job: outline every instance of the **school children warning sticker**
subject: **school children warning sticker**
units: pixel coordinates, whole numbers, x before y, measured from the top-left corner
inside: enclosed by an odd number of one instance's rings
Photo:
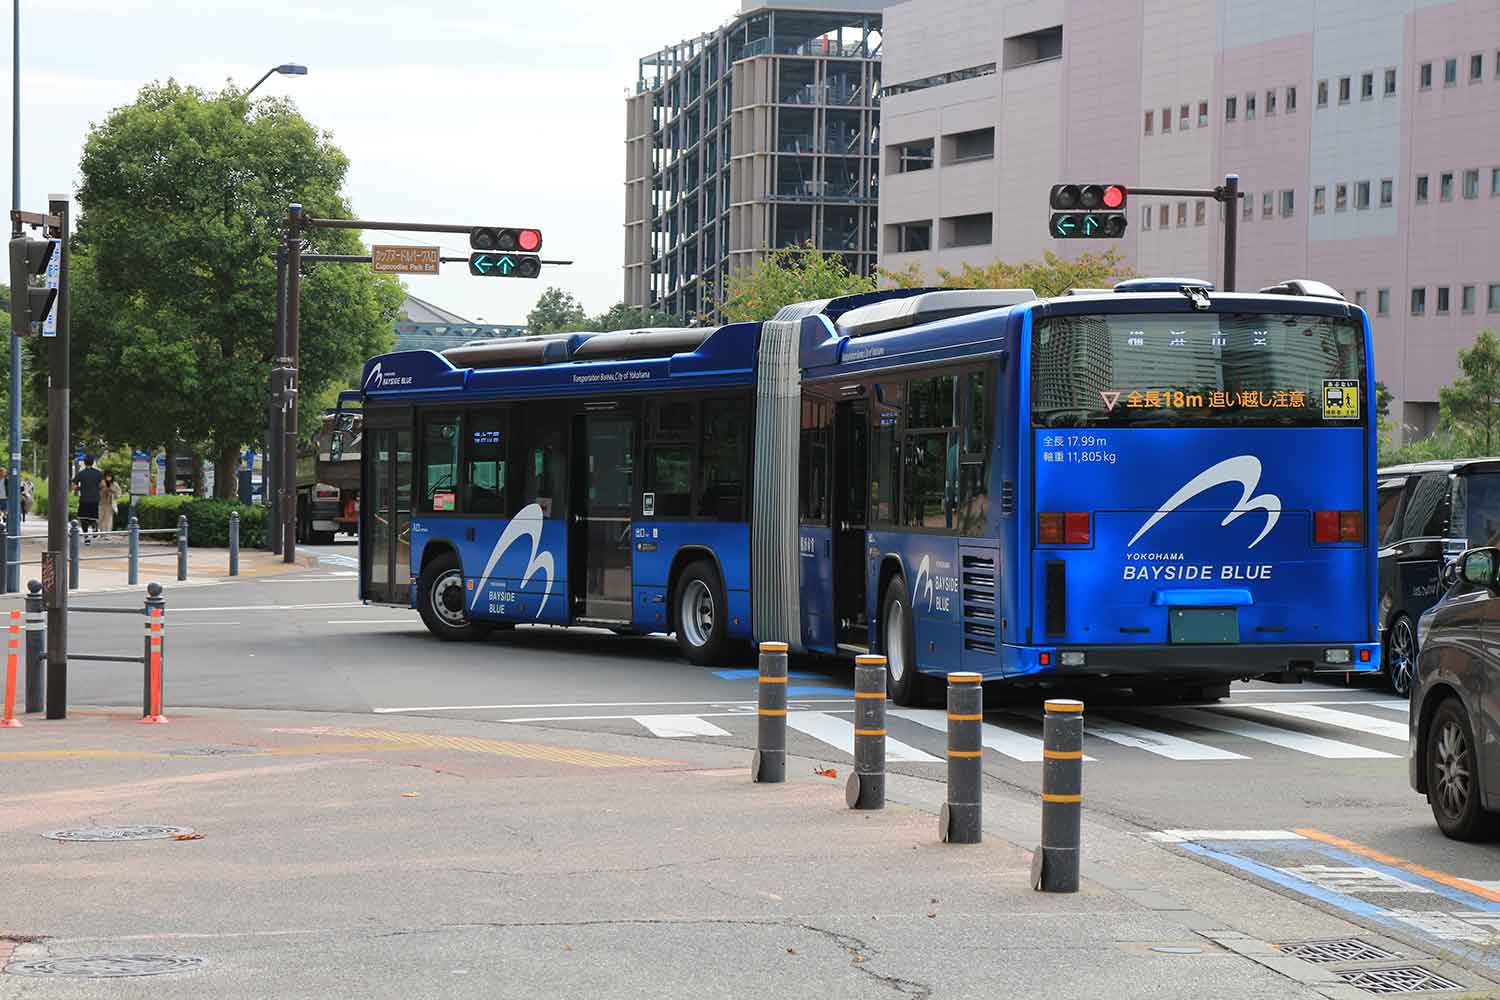
[[[1358,381],[1350,379],[1328,379],[1323,381],[1323,419],[1359,419],[1360,415],[1359,392]]]

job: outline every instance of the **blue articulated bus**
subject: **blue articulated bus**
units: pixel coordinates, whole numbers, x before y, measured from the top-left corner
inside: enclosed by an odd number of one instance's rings
[[[1100,679],[1172,697],[1221,698],[1234,678],[1376,671],[1380,665],[1374,537],[1376,444],[1369,326],[1365,314],[1319,283],[1291,281],[1251,294],[1220,293],[1191,279],[1142,279],[1044,300],[1025,290],[891,290],[788,307],[767,323],[524,338],[376,357],[365,366],[362,395],[365,431],[360,588],[365,601],[413,606],[439,638],[470,639],[519,624],[594,625],[628,633],[671,633],[692,662],[722,662],[735,644],[775,639],[812,654],[885,653],[893,698],[918,703],[930,681],[959,668],[1018,683]]]

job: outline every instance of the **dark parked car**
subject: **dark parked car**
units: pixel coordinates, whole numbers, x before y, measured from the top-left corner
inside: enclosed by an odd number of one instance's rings
[[[1500,458],[1450,460],[1391,467],[1379,470],[1377,501],[1377,528],[1379,544],[1380,612],[1384,671],[1393,689],[1402,696],[1409,695],[1417,647],[1416,622],[1438,599],[1444,589],[1441,572],[1469,547],[1500,544]]]
[[[1500,830],[1500,548],[1486,547],[1466,551],[1448,576],[1453,585],[1419,621],[1420,650],[1410,704],[1409,777],[1413,788],[1426,794],[1438,825],[1447,836],[1463,840],[1479,839]]]

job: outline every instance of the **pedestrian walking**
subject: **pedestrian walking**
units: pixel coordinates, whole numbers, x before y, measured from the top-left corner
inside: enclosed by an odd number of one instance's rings
[[[23,524],[30,514],[34,503],[34,494],[35,486],[33,481],[28,477],[23,475],[21,481],[21,508]]]
[[[97,532],[101,487],[104,474],[94,467],[94,456],[86,455],[84,461],[84,468],[78,471],[73,478],[72,485],[79,498],[78,518],[84,537],[84,544],[91,544],[90,532]]]
[[[116,505],[122,494],[122,490],[116,481],[113,473],[105,472],[101,484],[98,517],[98,530],[104,534],[113,531],[113,520],[117,509]]]

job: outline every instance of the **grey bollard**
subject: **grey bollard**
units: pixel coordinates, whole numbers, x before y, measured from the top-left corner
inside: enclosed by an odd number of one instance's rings
[[[165,655],[164,622],[165,601],[162,595],[162,586],[157,582],[150,582],[148,586],[143,608],[143,707],[142,718],[152,717],[151,648],[153,608],[161,609],[161,616],[155,619],[161,626],[161,682],[164,690]]]
[[[1081,838],[1083,702],[1069,699],[1054,699],[1046,701],[1043,732],[1042,839],[1033,858],[1032,873],[1033,888],[1039,891],[1069,893],[1079,891]]]
[[[129,517],[128,528],[128,584],[132,586],[139,585],[140,538],[140,530],[138,518],[133,514]]]
[[[80,585],[79,580],[80,546],[81,531],[79,521],[70,521],[69,534],[68,577],[68,589],[78,589]]]
[[[855,765],[846,785],[846,802],[851,809],[868,810],[882,809],[885,804],[886,750],[886,725],[885,704],[887,693],[886,656],[863,654],[855,657],[854,749]]]
[[[186,581],[188,577],[188,524],[186,515],[180,515],[178,523],[177,554],[177,581]]]
[[[752,780],[761,783],[780,783],[785,781],[786,759],[787,674],[788,648],[785,642],[762,642],[759,647],[758,721],[757,747],[752,758]]]
[[[28,714],[44,711],[44,695],[43,666],[45,654],[45,618],[41,582],[32,579],[28,584],[28,592],[25,599],[26,664],[25,668],[26,688],[25,710]]]
[[[240,520],[238,511],[232,511],[229,516],[228,530],[229,534],[229,576],[234,577],[239,575]]]
[[[980,843],[982,838],[982,775],[983,753],[982,739],[983,695],[981,674],[969,672],[957,672],[948,674],[947,711],[948,726],[947,797],[940,815],[940,836],[944,842],[966,844]]]

